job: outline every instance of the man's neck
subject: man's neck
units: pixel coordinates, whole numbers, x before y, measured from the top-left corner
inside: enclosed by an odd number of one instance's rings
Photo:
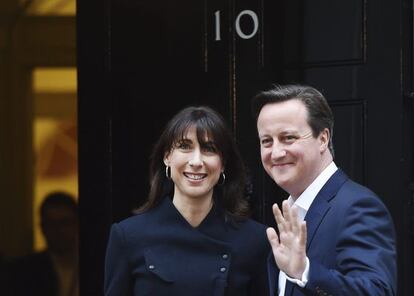
[[[76,251],[68,251],[64,253],[61,253],[51,252],[51,254],[56,263],[63,266],[70,266],[75,265],[76,262],[78,257]]]
[[[333,158],[330,152],[326,151],[322,158],[319,166],[315,174],[311,176],[305,186],[300,190],[296,192],[289,192],[290,196],[296,201],[299,196],[312,184],[327,167],[333,162]]]

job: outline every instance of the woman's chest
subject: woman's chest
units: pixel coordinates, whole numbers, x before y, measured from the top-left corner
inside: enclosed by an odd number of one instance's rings
[[[230,241],[219,241],[203,235],[188,235],[182,236],[176,233],[170,236],[166,235],[159,238],[151,238],[143,249],[131,253],[131,274],[135,295],[209,295],[224,295],[225,290],[247,288],[254,272],[251,260],[247,260],[251,256],[245,248],[236,246]]]

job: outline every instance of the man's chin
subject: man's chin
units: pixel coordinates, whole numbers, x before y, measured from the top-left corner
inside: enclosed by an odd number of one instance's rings
[[[69,254],[74,252],[75,248],[63,247],[61,248],[49,248],[49,251],[54,254],[59,255],[64,255]]]
[[[290,183],[288,179],[274,176],[273,179],[277,185],[283,189],[283,190],[288,191],[289,185]]]

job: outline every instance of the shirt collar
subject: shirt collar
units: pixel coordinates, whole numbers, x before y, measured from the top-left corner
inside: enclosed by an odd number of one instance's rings
[[[306,189],[295,201],[290,195],[288,201],[289,205],[296,205],[299,209],[299,215],[303,220],[313,201],[316,197],[319,192],[325,184],[336,171],[338,169],[335,163],[332,161],[319,175]]]

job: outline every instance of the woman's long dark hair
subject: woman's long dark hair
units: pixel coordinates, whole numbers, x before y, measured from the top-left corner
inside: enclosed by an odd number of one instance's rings
[[[248,201],[244,198],[244,194],[246,183],[246,176],[245,167],[232,135],[222,116],[211,108],[206,106],[191,106],[182,110],[173,117],[167,124],[163,132],[154,147],[150,160],[150,190],[147,202],[135,212],[143,212],[153,208],[165,197],[173,194],[173,182],[166,177],[164,161],[165,155],[171,151],[177,142],[182,140],[190,127],[195,127],[198,141],[201,144],[205,142],[207,137],[209,141],[213,141],[222,161],[225,171],[225,180],[223,185],[216,185],[214,189],[215,202],[219,204],[229,216],[238,219],[247,217],[249,213]]]

